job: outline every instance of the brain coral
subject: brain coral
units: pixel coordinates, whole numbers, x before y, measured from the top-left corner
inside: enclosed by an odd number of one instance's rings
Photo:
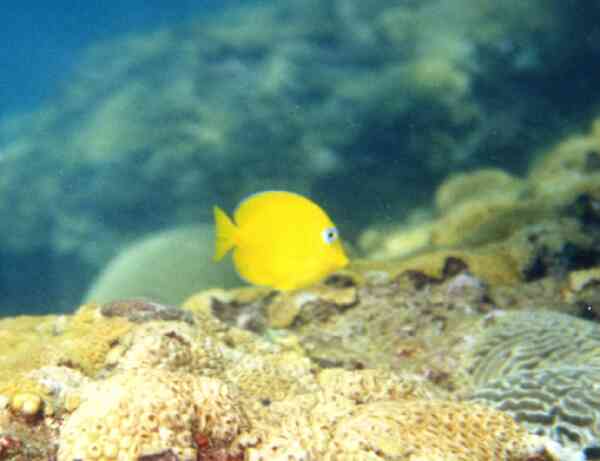
[[[127,247],[112,260],[94,282],[84,298],[102,303],[130,297],[146,297],[163,302],[177,304],[203,287],[223,286],[231,287],[241,283],[231,264],[223,264],[216,266],[210,263],[214,246],[212,225],[199,225],[159,232],[135,242]]]
[[[136,460],[140,457],[153,455],[171,450],[182,461],[196,461],[197,453],[194,437],[198,433],[211,439],[213,443],[225,445],[236,435],[242,423],[242,417],[235,406],[226,386],[218,380],[162,370],[140,369],[122,373],[103,381],[93,382],[81,391],[81,404],[66,421],[60,432],[58,461],[89,460]]]
[[[600,365],[600,329],[597,324],[560,313],[548,311],[514,311],[495,316],[491,327],[480,334],[468,358],[469,372],[472,376],[474,384],[479,385],[496,378],[506,376],[515,372],[564,365]]]
[[[493,380],[477,389],[470,398],[476,401],[486,403],[509,414],[531,431],[540,435],[546,435],[566,446],[570,445],[578,448],[596,443],[600,438],[600,367],[578,366],[580,367],[560,367],[515,373],[502,379]]]

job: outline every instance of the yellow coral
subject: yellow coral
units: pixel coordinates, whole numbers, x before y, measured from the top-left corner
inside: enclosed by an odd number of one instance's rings
[[[52,336],[55,325],[59,318],[55,316],[36,317],[32,316],[21,316],[13,318],[0,319],[0,392],[2,392],[2,383],[12,378],[15,374],[41,366],[44,362],[43,352],[47,342]]]
[[[120,317],[104,318],[99,311],[99,305],[92,303],[81,306],[69,322],[54,351],[50,353],[50,360],[54,363],[67,363],[82,370],[86,375],[93,375],[103,366],[107,354],[119,339],[132,329],[135,325]]]
[[[28,417],[36,415],[41,410],[42,406],[42,400],[40,396],[36,394],[26,392],[16,393],[11,402],[11,409],[16,412]]]
[[[570,272],[568,278],[568,283],[569,289],[575,292],[581,291],[588,286],[595,284],[597,285],[600,284],[600,267],[594,267],[594,268],[575,271]]]
[[[19,393],[32,393],[47,398],[49,389],[27,376],[28,372],[44,365],[61,364],[80,369],[89,376],[93,375],[103,366],[107,354],[123,335],[132,329],[134,325],[122,318],[105,318],[100,315],[98,304],[83,305],[73,316],[19,317],[0,321],[0,342],[1,346],[0,361],[0,394],[11,397]]]

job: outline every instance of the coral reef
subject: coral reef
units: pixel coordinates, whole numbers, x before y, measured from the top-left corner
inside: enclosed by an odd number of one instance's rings
[[[587,365],[569,366],[564,363],[555,366],[527,371],[514,372],[502,378],[492,379],[477,388],[470,397],[471,400],[490,405],[510,415],[534,433],[548,436],[566,446],[583,447],[596,445],[600,435],[599,427],[600,413],[600,367]]]
[[[476,152],[519,163],[559,134],[523,132],[531,116],[551,117],[543,108],[573,106],[541,91],[526,103],[498,109],[487,95],[505,96],[521,84],[550,81],[573,67],[583,76],[592,44],[572,47],[573,39],[595,31],[599,9],[592,6],[577,32],[571,26],[582,18],[558,1],[458,3],[464,16],[439,0],[402,3],[310,0],[268,5],[244,5],[215,21],[193,20],[186,26],[108,43],[91,50],[81,72],[51,109],[32,115],[5,147],[0,178],[0,217],[11,226],[1,256],[7,260],[35,257],[35,270],[52,264],[78,274],[74,288],[124,247],[93,284],[85,303],[72,314],[0,319],[0,460],[18,461],[239,461],[243,460],[408,461],[582,461],[598,439],[600,359],[600,332],[598,320],[600,198],[599,121],[586,133],[570,136],[540,154],[522,176],[492,168]],[[273,187],[315,192],[334,213],[350,198],[354,206],[349,235],[365,230],[357,242],[367,258],[313,286],[285,293],[258,287],[229,289],[238,279],[208,263],[212,250],[210,226],[203,224],[213,200],[230,205],[266,182]],[[424,207],[402,222],[380,223],[371,197],[392,197],[386,217],[428,200],[437,186],[434,210]],[[172,78],[156,78],[157,63],[173,71]],[[367,179],[355,188],[345,186],[354,175]],[[62,175],[47,176],[60,158]],[[442,179],[458,165],[470,170]],[[561,60],[545,59],[559,46]],[[388,161],[402,146],[402,161]],[[24,198],[14,185],[30,185]]]
[[[59,331],[56,318],[40,318],[35,325],[53,325],[46,329],[28,324],[13,330],[10,342],[15,346],[31,339],[31,330],[37,331],[41,345],[29,344],[29,351],[50,350],[36,363],[5,362],[6,372],[0,381],[0,438],[9,448],[10,459],[73,461],[216,460],[338,459],[343,460],[449,460],[582,461],[579,443],[564,448],[547,436],[533,435],[505,412],[457,399],[471,386],[462,362],[478,341],[493,340],[491,335],[475,339],[489,309],[488,286],[468,272],[462,260],[449,260],[440,279],[414,272],[387,278],[370,273],[338,274],[320,286],[305,289],[303,293],[275,295],[268,290],[213,290],[190,297],[183,308],[191,317],[149,301],[126,301],[82,306],[76,314],[64,317]],[[269,327],[269,303],[296,303],[294,295],[304,299],[287,329]],[[76,360],[72,348],[82,348],[74,339],[74,332],[82,333],[93,348]],[[41,366],[60,351],[63,357],[52,366]],[[261,309],[263,320],[257,323],[246,318]],[[264,337],[238,326],[259,326]],[[125,325],[108,337],[104,328]],[[97,326],[86,332],[81,325]],[[245,310],[244,303],[255,306]]]
[[[416,372],[445,388],[459,388],[466,379],[458,365],[466,348],[473,324],[477,323],[481,314],[492,308],[485,283],[465,270],[466,266],[462,261],[449,258],[445,266],[445,275],[435,278],[416,271],[395,274],[389,272],[368,270],[354,274],[350,272],[334,276],[321,285],[292,293],[263,293],[255,297],[246,295],[237,297],[233,292],[226,297],[214,292],[205,306],[230,325],[242,325],[271,337],[274,343],[283,347],[301,351],[322,367],[365,368],[378,368]]]
[[[583,461],[583,451],[593,454],[600,411],[597,383],[600,367],[600,330],[595,320],[598,291],[598,265],[593,171],[578,169],[575,180],[550,200],[536,183],[537,167],[523,180],[489,170],[456,176],[440,187],[440,217],[420,224],[427,237],[413,240],[411,254],[396,262],[381,252],[384,260],[363,260],[313,286],[287,293],[256,287],[200,290],[179,305],[163,304],[158,299],[130,297],[83,305],[72,315],[10,318],[0,321],[0,448],[0,459],[46,461],[56,455],[58,461],[227,460],[446,460]],[[496,180],[498,188],[471,198],[463,190]],[[541,200],[546,204],[535,213],[527,211]]]
[[[600,327],[595,323],[578,319],[572,316],[550,311],[514,311],[495,315],[488,322],[489,327],[484,329],[471,350],[466,363],[474,383],[478,385],[503,376],[508,376],[516,372],[560,366],[581,365],[600,366]]]
[[[15,393],[29,392],[46,395],[48,390],[28,377],[29,372],[42,366],[55,365],[66,365],[89,376],[93,376],[103,367],[107,355],[131,329],[134,325],[121,317],[107,318],[102,316],[98,305],[82,305],[73,316],[21,317],[11,318],[0,321],[0,336],[3,340],[1,344],[0,365],[0,393],[12,397]]]
[[[540,155],[532,166],[529,177],[532,185],[531,192],[534,196],[559,205],[565,205],[574,200],[581,194],[590,194],[597,197],[600,193],[600,142],[600,120],[596,119],[593,123],[588,133],[578,133],[568,137],[560,142],[548,152]]]
[[[481,331],[464,361],[474,385],[473,389],[465,394],[468,399],[494,407],[511,415],[533,433],[547,436],[565,446],[591,449],[596,446],[599,434],[597,421],[600,416],[600,390],[597,383],[600,376],[600,330],[597,324],[560,313],[542,310],[498,313],[483,320]]]
[[[227,446],[237,434],[243,422],[234,398],[229,396],[230,391],[224,384],[214,379],[203,377],[194,378],[190,375],[153,369],[139,368],[135,371],[120,373],[111,378],[90,384],[81,389],[81,403],[68,418],[60,432],[58,461],[106,459],[121,460],[132,460],[170,450],[182,461],[194,461],[198,458],[194,446],[195,434],[199,433],[210,439],[212,444],[219,446]]]
[[[359,240],[369,259],[384,260],[397,257],[403,257],[395,268],[422,270],[433,276],[439,275],[444,259],[451,255],[467,261],[471,271],[493,285],[504,285],[539,279],[551,275],[561,278],[575,270],[588,269],[600,261],[598,233],[598,208],[600,176],[594,164],[599,144],[600,122],[595,122],[588,133],[573,135],[546,151],[533,164],[525,178],[517,178],[498,170],[483,169],[451,176],[439,186],[436,196],[438,217],[418,225],[409,232],[401,227],[382,233],[376,229],[367,229]],[[407,238],[401,246],[395,242]]]
[[[336,460],[420,460],[443,461],[526,460],[537,456],[543,460],[562,459],[578,459],[547,440],[528,433],[505,414],[481,406],[432,400],[380,401],[354,407],[341,398],[330,397],[326,399],[318,395],[303,397],[280,405],[274,404],[258,423],[254,433],[242,436],[250,460],[308,460],[313,459]]]

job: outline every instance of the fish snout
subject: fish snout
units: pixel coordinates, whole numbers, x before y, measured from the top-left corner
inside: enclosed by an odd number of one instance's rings
[[[341,252],[337,258],[336,260],[336,264],[337,268],[342,268],[346,267],[349,263],[350,262],[349,259],[344,252]]]

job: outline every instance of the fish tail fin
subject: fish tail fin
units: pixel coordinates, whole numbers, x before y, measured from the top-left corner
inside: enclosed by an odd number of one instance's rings
[[[216,206],[214,206],[215,232],[216,236],[215,241],[215,248],[214,261],[218,261],[222,259],[225,254],[236,245],[238,229],[232,221],[223,210]]]

